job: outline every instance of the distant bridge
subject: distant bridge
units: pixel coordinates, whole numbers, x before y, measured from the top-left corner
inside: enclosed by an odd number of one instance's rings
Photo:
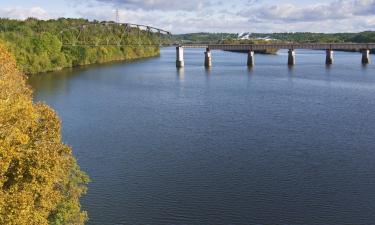
[[[358,50],[362,51],[362,63],[366,64],[370,63],[370,49],[375,49],[375,43],[289,43],[285,44],[281,43],[275,43],[271,44],[186,44],[176,45],[176,66],[180,68],[184,66],[184,61],[183,48],[206,48],[204,63],[205,67],[212,67],[212,55],[211,50],[243,51],[248,52],[248,56],[247,65],[252,68],[255,64],[254,51],[262,51],[272,49],[288,49],[288,65],[294,65],[296,62],[296,56],[295,49],[305,49],[322,50],[326,50],[326,64],[333,64],[333,50],[347,50],[351,51],[354,50]]]
[[[129,46],[133,45],[156,46],[163,44],[164,40],[168,39],[171,34],[170,32],[162,29],[150,26],[130,23],[101,22],[96,23],[92,23],[76,26],[60,31],[60,41],[64,47],[81,46],[85,47],[114,46]],[[141,39],[145,36],[151,38],[152,41]]]

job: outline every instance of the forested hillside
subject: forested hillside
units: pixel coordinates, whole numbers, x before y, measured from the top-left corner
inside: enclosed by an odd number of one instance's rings
[[[19,69],[25,73],[32,74],[62,69],[62,68],[120,60],[128,60],[159,55],[159,47],[154,45],[133,45],[137,43],[148,44],[153,44],[157,41],[154,36],[147,35],[147,32],[139,32],[137,28],[132,29],[121,44],[121,46],[108,45],[88,46],[62,46],[62,31],[66,31],[75,27],[84,26],[88,24],[95,25],[99,25],[103,23],[96,21],[90,22],[83,19],[63,19],[43,21],[31,18],[24,21],[5,19],[0,19],[0,37],[6,44],[11,52],[15,57],[17,61]],[[116,39],[115,32],[110,32],[103,26],[98,26],[100,29],[87,29],[84,35],[94,41],[100,37],[104,36],[110,40]],[[73,35],[70,36],[63,33],[68,38],[74,39]],[[110,29],[117,29],[114,25]]]
[[[25,77],[17,70],[15,61],[12,55],[5,49],[4,45],[0,43],[0,225],[83,225],[87,218],[86,212],[81,211],[79,199],[86,189],[87,177],[79,168],[73,156],[70,148],[62,143],[59,119],[54,111],[44,104],[39,103],[33,104],[31,90],[27,87]]]

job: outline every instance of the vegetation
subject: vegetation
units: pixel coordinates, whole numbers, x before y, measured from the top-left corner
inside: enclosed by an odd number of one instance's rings
[[[46,21],[30,18],[24,21],[5,19],[0,19],[0,37],[6,44],[8,48],[15,57],[17,61],[19,69],[26,74],[32,74],[62,69],[63,68],[97,63],[101,63],[118,60],[129,60],[147,57],[155,56],[159,54],[159,47],[155,44],[158,40],[155,36],[135,28],[129,28],[126,36],[123,35],[124,27],[113,24],[107,27],[108,23],[96,21],[91,22],[83,19],[67,19],[63,18],[56,20],[50,20]],[[82,45],[83,40],[92,46]],[[147,47],[138,43],[149,44]]]
[[[310,33],[306,32],[288,33],[271,33],[273,34],[256,33],[250,34],[249,38],[264,38],[266,37],[280,41],[295,42],[303,42],[314,43],[318,42],[331,43],[341,43],[345,42],[362,43],[366,43],[375,42],[375,31],[365,31],[367,32],[355,33],[332,33],[328,34],[324,33]]]
[[[304,42],[313,43],[317,42],[338,43],[342,42],[365,43],[375,43],[375,31],[365,31],[367,32],[355,33],[334,33],[330,34],[322,33],[310,33],[306,32],[288,33],[246,33],[242,34],[226,33],[196,33],[188,34],[174,35],[174,40],[187,43],[219,43],[224,42],[229,40],[234,41],[242,42],[258,40],[267,39],[274,41],[293,42]]]
[[[187,43],[185,44],[192,43],[216,43],[222,41],[222,40],[235,39],[238,37],[238,34],[228,33],[193,33],[189,34],[182,34],[174,35],[173,38],[176,41],[180,43]]]
[[[60,129],[60,122],[55,112],[43,103],[33,104],[31,91],[26,84],[25,77],[17,70],[14,58],[6,50],[4,45],[0,43],[0,225],[82,225],[87,219],[87,214],[80,209],[79,197],[85,192],[88,178],[79,168],[73,156],[70,148],[62,143]],[[60,54],[59,53],[46,51],[47,56]],[[50,42],[52,46],[58,42]],[[46,37],[51,37],[48,33]],[[34,47],[40,45],[30,45]],[[31,38],[30,40],[37,41]]]
[[[221,41],[221,43],[226,44],[262,44],[269,44],[270,42],[263,40],[253,40],[255,39],[250,40],[232,39],[227,39],[229,40],[225,40]],[[277,53],[279,49],[272,48],[274,49],[268,48],[270,49],[262,50],[258,50],[254,51],[255,53],[262,54],[277,54]],[[247,51],[243,51],[239,50],[240,51],[232,51],[235,52],[243,52],[247,53]]]

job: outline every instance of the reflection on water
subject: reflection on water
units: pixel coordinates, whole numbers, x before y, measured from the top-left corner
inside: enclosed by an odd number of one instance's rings
[[[185,72],[184,68],[177,68],[177,77],[178,77],[180,81],[184,81],[185,79]]]
[[[247,54],[213,51],[213,67],[207,71],[203,65],[203,49],[185,50],[185,68],[178,70],[175,66],[175,48],[162,49],[161,57],[129,63],[118,63],[67,70],[30,77],[30,84],[34,87],[36,99],[47,102],[55,108],[63,120],[63,137],[65,142],[72,146],[82,168],[89,173],[92,180],[88,194],[82,201],[90,216],[89,225],[148,224],[372,224],[375,219],[375,128],[375,65],[363,67],[358,53],[335,52],[335,65],[325,67],[325,51],[297,51],[297,65],[288,69],[286,52],[281,50],[277,56],[257,55],[255,67],[249,70],[246,64]]]

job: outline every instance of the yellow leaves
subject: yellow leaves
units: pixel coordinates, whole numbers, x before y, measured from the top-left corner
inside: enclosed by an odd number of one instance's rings
[[[71,149],[61,142],[61,128],[59,119],[54,111],[44,104],[33,104],[31,96],[31,90],[27,87],[24,76],[19,73],[14,60],[0,43],[0,225],[34,225],[55,224],[58,214],[59,224],[83,224],[85,220],[85,213],[80,210],[79,198],[85,191],[87,176],[80,171],[71,153]],[[61,207],[65,202],[69,202],[69,208]],[[60,210],[64,212],[61,215]]]
[[[9,142],[10,145],[23,145],[28,143],[30,138],[29,137],[28,135],[24,133],[17,127],[10,127],[9,129],[10,131],[5,138],[5,141]]]

